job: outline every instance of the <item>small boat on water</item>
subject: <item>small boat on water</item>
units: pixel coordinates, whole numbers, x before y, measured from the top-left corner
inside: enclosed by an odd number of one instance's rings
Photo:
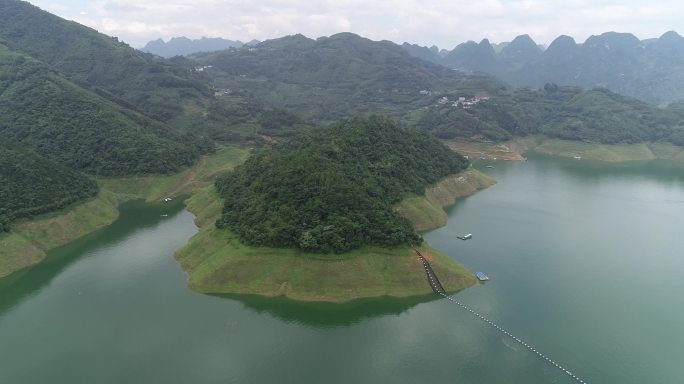
[[[467,234],[465,235],[461,235],[457,236],[458,239],[465,240],[471,239],[473,235],[471,234]]]
[[[574,159],[579,160],[581,159],[581,156],[574,156]]]
[[[490,279],[489,278],[485,273],[481,272],[476,272],[476,274],[475,274],[478,279],[478,280],[482,281],[486,281]]]
[[[495,167],[491,165],[487,165],[486,168],[493,168]]]

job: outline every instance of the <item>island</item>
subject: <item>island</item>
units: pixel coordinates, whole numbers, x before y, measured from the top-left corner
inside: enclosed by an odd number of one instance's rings
[[[188,275],[190,289],[200,292],[214,294],[253,294],[267,296],[284,296],[293,300],[343,302],[363,298],[388,296],[403,297],[426,295],[432,292],[415,249],[426,256],[447,291],[454,292],[477,283],[475,276],[452,258],[432,248],[423,241],[416,228],[426,229],[445,224],[442,206],[453,203],[455,198],[469,194],[493,184],[493,180],[471,168],[466,159],[426,133],[401,127],[391,120],[375,116],[345,120],[328,126],[301,132],[291,140],[266,147],[253,154],[245,163],[196,194],[186,202],[188,209],[195,214],[200,231],[175,255]]]

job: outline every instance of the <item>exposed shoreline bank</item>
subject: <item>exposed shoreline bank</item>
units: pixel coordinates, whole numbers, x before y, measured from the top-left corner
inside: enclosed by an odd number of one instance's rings
[[[463,141],[452,141],[446,142],[451,149],[468,156],[472,160],[482,159],[491,160],[504,160],[517,161],[524,160],[524,154],[529,151],[548,155],[611,162],[647,161],[654,160],[667,160],[684,163],[684,148],[666,143],[609,144],[589,143],[577,141],[544,138],[539,136],[530,136],[522,138],[518,138],[502,143]]]
[[[447,224],[447,215],[444,208],[454,204],[457,199],[471,195],[496,183],[494,179],[472,168],[455,175],[450,176],[435,184],[427,188],[424,195],[411,197],[404,200],[395,207],[395,210],[402,216],[412,222],[417,231],[422,232],[438,228]]]

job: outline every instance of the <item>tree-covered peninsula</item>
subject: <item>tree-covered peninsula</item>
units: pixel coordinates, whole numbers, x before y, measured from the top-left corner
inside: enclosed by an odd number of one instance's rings
[[[428,257],[446,289],[451,292],[465,288],[477,282],[472,273],[451,258],[423,244],[415,229],[443,225],[437,211],[455,199],[491,185],[493,180],[468,167],[468,161],[426,133],[402,127],[387,118],[367,117],[346,120],[313,130],[300,132],[292,139],[257,151],[243,164],[187,201],[187,208],[196,215],[200,231],[175,255],[189,276],[189,287],[199,292],[219,294],[254,294],[266,296],[284,296],[295,300],[340,302],[361,298],[385,296],[402,297],[430,294],[431,290],[414,248],[418,248]]]
[[[308,252],[344,252],[365,245],[392,245],[417,243],[420,239],[410,222],[397,214],[392,207],[409,194],[422,195],[426,187],[451,174],[458,173],[468,166],[467,160],[427,134],[416,130],[402,128],[392,121],[381,117],[369,117],[346,120],[323,128],[307,131],[290,141],[261,150],[234,171],[217,181],[218,190],[225,201],[223,213],[217,224],[219,228],[225,227],[239,235],[242,242],[253,246],[295,247]]]

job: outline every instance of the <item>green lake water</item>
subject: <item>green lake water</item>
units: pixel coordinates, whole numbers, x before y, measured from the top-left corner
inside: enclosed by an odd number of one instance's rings
[[[45,263],[0,280],[0,383],[484,383],[571,383],[575,381],[453,303],[430,296],[407,300],[366,300],[343,305],[307,304],[248,296],[218,297],[194,293],[186,288],[186,277],[172,256],[196,231],[192,217],[180,204],[151,206],[135,202],[123,205],[120,219],[111,226],[52,252]],[[494,169],[476,165],[499,181],[497,185],[458,202],[449,211],[449,226],[424,234],[430,244],[457,259],[473,271],[485,271],[492,280],[454,295],[461,301],[529,343],[589,383],[684,383],[684,230],[684,168],[660,162],[614,165],[536,156],[523,163],[494,163]],[[473,240],[456,240],[455,235],[473,232]]]

